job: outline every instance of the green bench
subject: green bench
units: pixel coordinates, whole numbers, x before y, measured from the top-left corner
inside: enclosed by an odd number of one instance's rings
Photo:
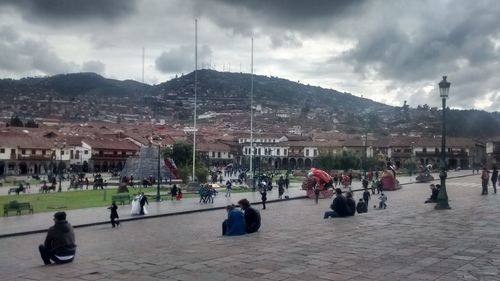
[[[4,205],[4,216],[8,216],[9,211],[16,211],[16,214],[19,215],[21,214],[23,210],[28,210],[32,215],[33,213],[33,208],[29,202],[22,202],[12,201]]]
[[[121,203],[119,204],[124,205],[126,201],[129,205],[131,201],[131,196],[127,193],[124,194],[120,194],[112,195],[112,201],[114,201],[116,203]]]

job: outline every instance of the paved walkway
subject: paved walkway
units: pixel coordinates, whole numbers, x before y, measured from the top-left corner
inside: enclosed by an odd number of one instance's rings
[[[306,280],[440,280],[500,280],[500,237],[498,233],[500,218],[498,214],[500,195],[480,196],[479,176],[450,179],[448,183],[451,210],[434,210],[434,204],[422,204],[429,195],[428,184],[411,184],[396,192],[389,192],[388,208],[384,210],[370,209],[368,213],[352,217],[323,220],[322,215],[332,200],[321,200],[318,206],[312,200],[293,200],[272,204],[262,213],[262,228],[258,233],[239,237],[220,237],[220,224],[226,215],[223,210],[127,222],[119,229],[104,225],[76,229],[78,249],[77,257],[73,264],[54,266],[43,266],[36,249],[37,244],[43,241],[44,234],[39,234],[0,239],[0,269],[2,280],[226,280],[285,280],[289,281]]]
[[[156,202],[152,200],[146,207],[149,216],[153,216],[162,215],[199,210],[205,210],[215,208],[222,208],[231,203],[236,204],[240,199],[245,198],[254,203],[261,202],[259,192],[233,193],[231,198],[226,198],[222,191],[216,197],[213,204],[207,204],[199,203],[199,198],[187,198],[180,201],[168,201]],[[53,212],[48,212],[31,215],[0,217],[0,237],[12,234],[28,232],[45,231],[47,227],[47,222],[52,222]],[[72,224],[76,226],[106,222],[109,221],[109,212],[106,207],[100,207],[66,211],[69,219],[71,217]],[[304,196],[306,192],[299,188],[300,184],[294,183],[285,194],[292,198],[297,197]],[[119,215],[122,220],[132,219],[139,217],[130,215],[130,205],[119,206]],[[400,176],[398,178],[401,184],[407,184],[414,181],[414,177]],[[277,187],[268,193],[268,200],[278,199]],[[470,175],[471,172],[451,172],[449,177],[456,176]],[[358,181],[353,181],[353,189],[360,189],[362,184]],[[438,175],[434,175],[436,179]]]

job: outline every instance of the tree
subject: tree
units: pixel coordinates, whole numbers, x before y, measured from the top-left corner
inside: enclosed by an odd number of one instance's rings
[[[17,116],[13,117],[11,117],[11,118],[8,124],[9,124],[10,127],[24,127],[24,125],[21,119]]]
[[[415,160],[409,159],[410,160],[406,160],[403,164],[403,167],[407,170],[410,176],[415,173],[416,170],[418,166],[418,164]]]
[[[344,170],[353,169],[358,169],[360,166],[360,157],[351,152],[346,151],[342,151],[342,153],[338,154],[332,154],[330,153],[326,155],[321,155],[317,158],[316,162],[319,168],[327,170],[338,169]]]
[[[195,173],[196,178],[199,183],[205,183],[207,180],[208,175],[208,171],[205,167],[197,165]]]
[[[175,143],[172,148],[166,148],[163,152],[163,156],[166,158],[171,158],[173,159],[175,164],[179,167],[183,166],[192,165],[192,158],[193,148],[192,144],[184,143]]]
[[[24,125],[24,127],[31,128],[37,128],[40,126],[32,119],[28,120]]]
[[[184,184],[187,184],[189,180],[189,178],[191,171],[189,166],[183,166],[178,169],[180,179],[181,179]]]

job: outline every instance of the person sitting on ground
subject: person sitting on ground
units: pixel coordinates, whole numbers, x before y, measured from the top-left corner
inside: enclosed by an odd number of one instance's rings
[[[249,233],[257,232],[259,229],[261,225],[261,217],[259,211],[250,206],[250,202],[246,199],[241,199],[238,203],[244,212],[245,223],[246,225],[246,232]]]
[[[54,215],[54,225],[49,228],[44,244],[39,245],[39,251],[45,265],[51,264],[51,260],[58,264],[69,263],[73,261],[76,252],[75,235],[72,226],[66,220],[66,212],[56,212]]]
[[[225,207],[228,215],[228,218],[223,222],[222,227],[222,235],[227,236],[231,236],[242,235],[246,234],[246,227],[244,215],[240,210],[238,210],[234,204],[232,204]]]
[[[356,203],[354,199],[353,200],[353,195],[350,191],[346,193],[346,196],[347,204],[349,208],[349,216],[354,216],[356,212]]]
[[[333,201],[330,207],[333,211],[326,211],[324,215],[324,219],[326,219],[330,217],[345,217],[349,215],[351,211],[350,211],[348,206],[347,203],[347,199],[342,195],[342,191],[339,187],[335,189],[336,196]]]
[[[437,202],[437,198],[439,193],[439,191],[434,184],[431,184],[430,186],[431,194],[430,198],[425,201],[425,203],[433,203]]]
[[[178,189],[176,185],[177,184],[174,184],[171,189],[170,191],[171,195],[171,200],[175,199],[173,198],[177,196]]]
[[[359,199],[358,204],[357,202],[356,210],[358,213],[359,214],[363,213],[367,213],[367,205],[364,201],[363,199]]]

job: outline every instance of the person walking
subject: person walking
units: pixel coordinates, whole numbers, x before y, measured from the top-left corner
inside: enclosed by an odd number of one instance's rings
[[[113,200],[112,205],[107,209],[111,210],[110,219],[113,229],[116,226],[120,226],[119,218],[117,210],[118,208],[115,202]]]
[[[278,181],[278,191],[279,197],[277,198],[281,200],[285,190],[284,189],[284,181],[283,177],[279,177],[281,178]]]
[[[382,191],[379,197],[380,202],[379,203],[379,209],[386,209],[387,205],[386,206],[387,197]]]
[[[482,195],[486,195],[488,194],[488,190],[489,174],[489,170],[485,167],[484,167],[481,175],[482,185]]]
[[[264,187],[258,192],[261,194],[261,197],[263,208],[264,211],[266,209],[267,193],[267,188],[266,186],[262,186]]]
[[[369,201],[371,198],[370,192],[369,192],[367,188],[366,187],[363,193],[363,197],[364,203],[367,205],[365,206],[369,206]]]
[[[149,205],[147,197],[144,194],[144,192],[141,192],[140,199],[139,198],[140,208],[140,215],[148,214],[147,213],[144,206],[147,205],[145,204]]]
[[[51,264],[51,260],[58,264],[68,263],[72,262],[76,253],[75,235],[72,225],[66,221],[66,212],[56,212],[54,215],[54,225],[48,229],[44,244],[39,245],[39,251],[42,259],[45,265]]]
[[[493,171],[491,176],[491,180],[495,195],[497,193],[496,186],[498,178],[498,171],[496,166],[493,166]]]
[[[231,180],[227,180],[226,185],[226,192],[225,197],[231,197],[232,187],[232,185]]]
[[[320,191],[319,188],[319,186],[317,185],[315,185],[314,190],[315,200],[315,204],[318,204]]]

